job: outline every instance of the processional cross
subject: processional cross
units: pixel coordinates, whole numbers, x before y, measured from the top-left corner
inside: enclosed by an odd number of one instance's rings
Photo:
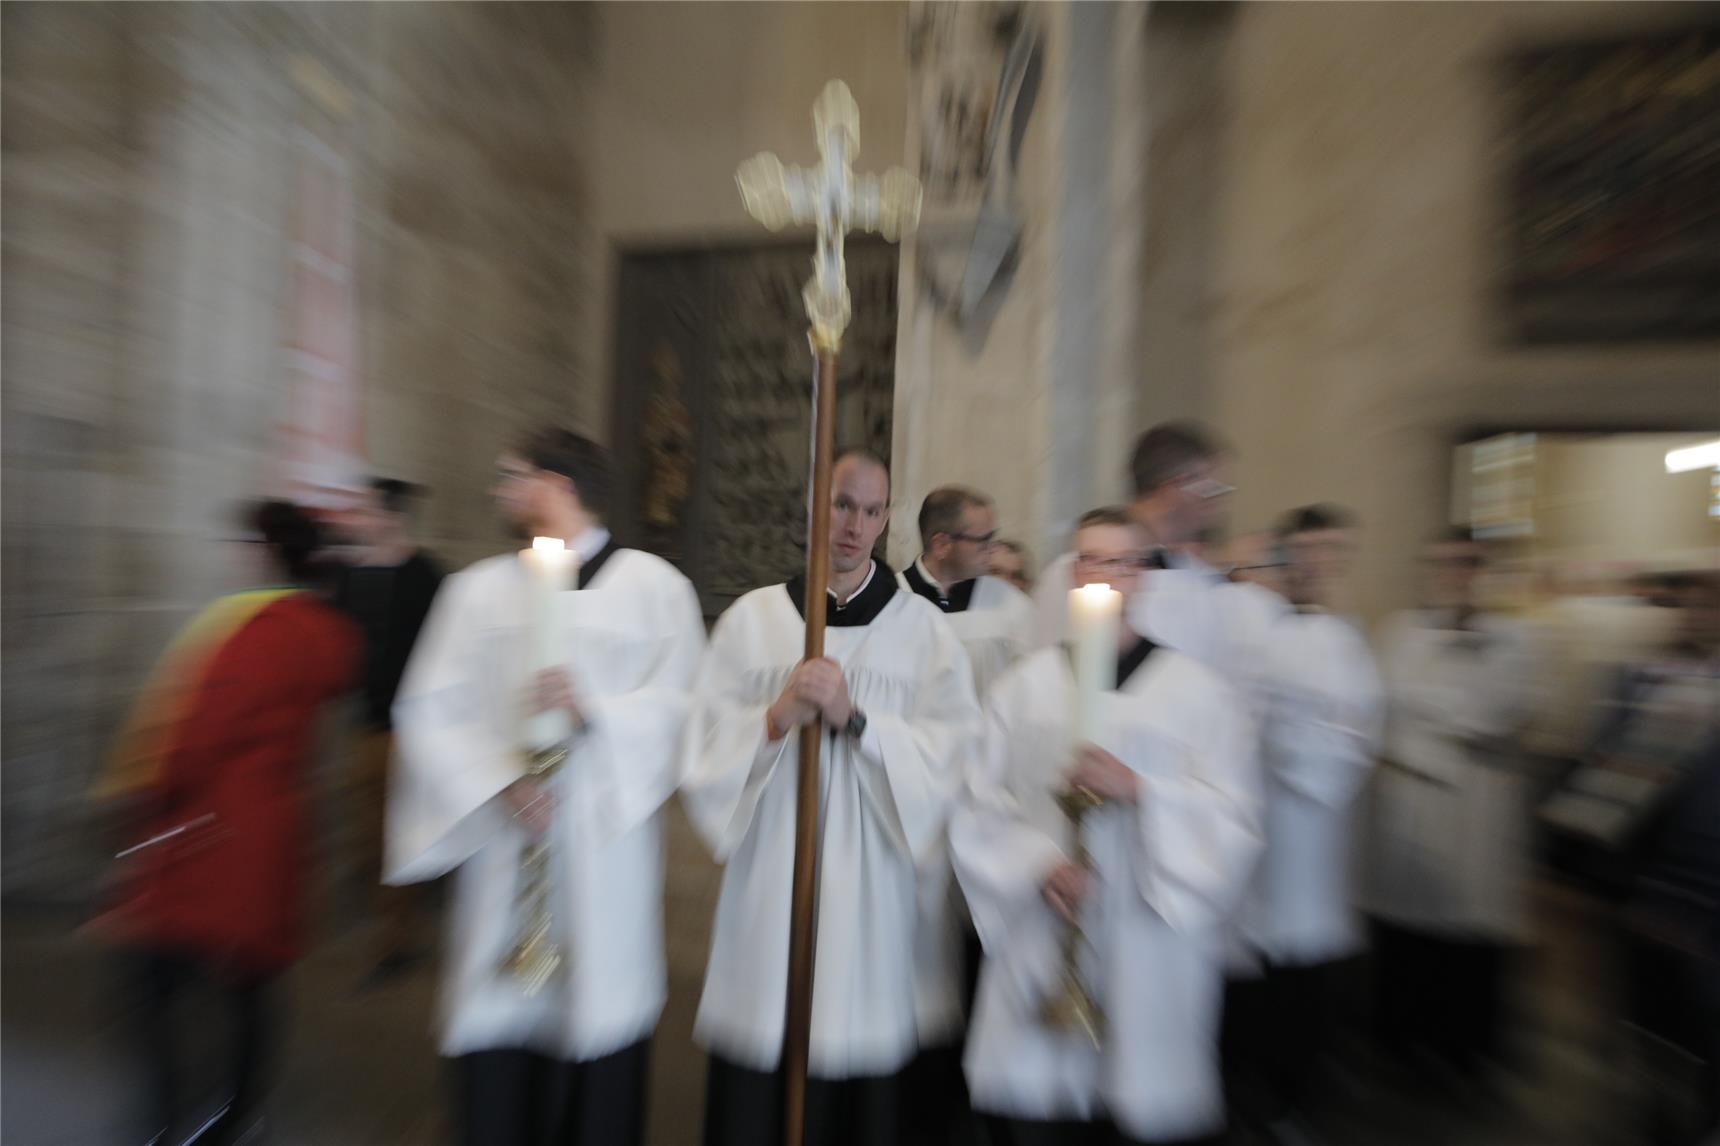
[[[917,225],[923,195],[918,180],[898,166],[881,175],[855,175],[851,164],[860,147],[858,107],[847,85],[836,79],[827,84],[813,108],[820,163],[815,168],[785,167],[773,153],[761,153],[741,165],[736,176],[746,210],[773,232],[789,224],[816,224],[815,274],[803,290],[815,359],[813,435],[805,592],[805,659],[823,656],[827,596],[831,469],[833,464],[837,355],[853,307],[845,276],[844,239],[850,229],[877,231],[891,241]],[[800,730],[787,1001],[782,1056],[785,1085],[785,1146],[801,1146],[804,1133],[807,1064],[810,1036],[816,901],[820,727],[815,721]]]

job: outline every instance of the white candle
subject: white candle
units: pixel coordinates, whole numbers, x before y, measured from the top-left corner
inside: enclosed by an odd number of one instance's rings
[[[1072,590],[1070,594],[1069,630],[1073,647],[1072,661],[1076,685],[1076,696],[1072,727],[1076,743],[1091,742],[1098,733],[1099,696],[1115,689],[1121,602],[1121,594],[1105,584],[1090,584]]]
[[[535,537],[530,548],[520,552],[520,559],[528,575],[529,670],[533,679],[539,670],[565,665],[566,660],[565,597],[577,584],[579,558],[560,538]],[[571,719],[563,709],[533,713],[528,722],[528,747],[547,747],[564,741],[571,732]]]

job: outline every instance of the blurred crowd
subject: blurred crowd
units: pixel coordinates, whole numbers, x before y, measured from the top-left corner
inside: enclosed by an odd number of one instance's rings
[[[1693,1145],[1716,1131],[1720,1090],[1720,577],[1711,569],[1656,570],[1551,560],[1528,567],[1499,544],[1457,528],[1426,542],[1422,601],[1369,631],[1343,612],[1346,579],[1365,526],[1334,504],[1289,509],[1271,528],[1222,540],[1224,450],[1200,427],[1167,425],[1142,436],[1131,472],[1133,502],[1083,518],[1074,551],[1038,571],[1026,547],[1000,537],[991,500],[979,491],[947,486],[927,496],[920,517],[921,552],[900,583],[952,619],[996,583],[1001,621],[983,654],[967,639],[977,702],[996,710],[1009,667],[1067,639],[1068,591],[1100,580],[1127,584],[1124,668],[1133,636],[1211,667],[1235,688],[1231,718],[1249,727],[1260,804],[1223,917],[1223,950],[1196,945],[1222,987],[1221,1019],[1165,1052],[1205,1059],[1222,1084],[1229,1131],[1192,1116],[1181,1140],[1319,1142],[1336,1072],[1364,1046],[1427,1084],[1492,1089],[1522,1065],[1513,1030],[1538,933],[1533,888],[1559,882],[1590,904],[1585,925],[1614,977],[1590,983],[1628,1048],[1639,1142]],[[253,558],[252,587],[214,603],[176,639],[142,693],[100,786],[120,859],[92,928],[123,951],[148,1141],[238,1141],[255,1132],[276,1048],[281,978],[309,943],[307,777],[320,712],[338,711],[353,746],[353,807],[376,926],[367,982],[383,982],[425,958],[425,898],[383,882],[391,784],[401,768],[396,697],[427,618],[437,615],[444,570],[413,538],[417,488],[380,478],[334,517],[275,500],[246,508],[236,540]],[[1120,1096],[1047,1121],[989,1103],[985,1058],[968,1047],[965,1110],[939,1113],[938,1141],[1099,1141],[1067,1126],[1104,1121],[1117,1141],[1171,1141],[1128,1128]],[[186,1119],[197,1088],[178,1067],[174,997],[193,983],[216,987],[234,1019],[222,1101],[211,1117]],[[541,480],[597,521],[591,456],[571,469],[524,449],[505,456],[496,498],[515,527],[541,526],[521,491]],[[994,936],[968,933],[966,1007],[985,1018]],[[951,794],[958,887],[989,862],[964,849],[962,795]],[[1089,889],[1072,876],[1046,881],[1044,899],[1072,919]],[[1110,1046],[1128,1045],[1131,1019],[1119,994]],[[1032,1138],[1023,1127],[1056,1123],[1064,1136]],[[1222,840],[1189,838],[1183,848],[1224,850]],[[1126,973],[1150,980],[1159,971],[1146,959]]]

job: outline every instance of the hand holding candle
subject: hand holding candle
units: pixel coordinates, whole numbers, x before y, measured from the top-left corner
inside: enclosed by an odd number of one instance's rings
[[[569,672],[559,665],[538,670],[534,681],[533,702],[536,711],[560,710],[568,713],[576,729],[585,722],[584,712],[579,703]]]
[[[1066,781],[1071,787],[1088,791],[1101,802],[1135,803],[1138,797],[1139,779],[1136,773],[1110,753],[1090,743],[1077,745],[1075,763],[1066,777]]]

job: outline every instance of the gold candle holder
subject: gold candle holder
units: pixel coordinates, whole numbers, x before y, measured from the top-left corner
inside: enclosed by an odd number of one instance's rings
[[[500,971],[517,981],[527,995],[534,995],[554,977],[564,962],[564,951],[552,936],[553,918],[550,902],[552,888],[551,849],[545,835],[530,840],[522,851],[513,911],[516,924],[513,941],[500,963]],[[569,750],[565,743],[529,753],[525,775],[541,781],[552,775],[567,758]]]
[[[1042,1004],[1040,1017],[1043,1024],[1053,1030],[1084,1035],[1095,1048],[1101,1046],[1105,1030],[1105,1016],[1080,972],[1080,953],[1087,940],[1077,914],[1065,933],[1062,949],[1062,966],[1057,985]],[[1054,793],[1054,800],[1072,825],[1076,864],[1091,873],[1091,857],[1086,844],[1085,825],[1087,816],[1106,801],[1090,788],[1073,786]]]

